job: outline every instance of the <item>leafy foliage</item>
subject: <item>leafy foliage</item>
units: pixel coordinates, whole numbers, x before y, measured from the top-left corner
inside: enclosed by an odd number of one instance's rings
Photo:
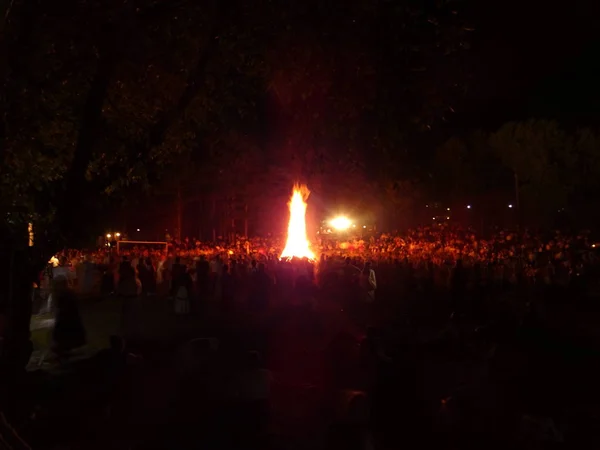
[[[506,167],[512,170],[518,177],[523,205],[528,212],[539,217],[544,217],[557,211],[562,211],[570,205],[581,204],[581,197],[597,189],[598,169],[598,142],[596,133],[588,129],[584,129],[571,133],[564,130],[556,122],[531,120],[523,123],[509,123],[500,128],[491,138],[490,142]]]
[[[501,160],[491,147],[489,134],[480,131],[476,131],[464,137],[452,137],[436,149],[431,170],[433,190],[436,199],[448,201],[452,203],[459,199],[468,199],[471,203],[479,193],[493,191],[500,187],[506,187],[508,181],[512,180],[512,172],[507,171]]]
[[[224,87],[203,90],[206,73],[229,69],[214,62],[228,59],[222,56],[217,60],[207,58],[207,54],[221,49],[216,32],[222,18],[209,7],[200,8],[193,2],[172,3],[167,7],[156,2],[140,2],[135,8],[116,2],[111,9],[85,1],[75,5],[72,16],[65,16],[55,9],[42,6],[35,10],[22,1],[14,9],[9,29],[14,45],[11,69],[6,75],[5,107],[12,113],[5,115],[5,131],[1,169],[3,210],[22,213],[22,223],[39,211],[43,202],[55,208],[65,201],[62,193],[67,185],[67,174],[78,169],[74,167],[77,145],[81,143],[83,126],[92,127],[90,144],[78,150],[88,153],[84,166],[87,183],[86,195],[122,193],[124,188],[147,183],[154,172],[174,157],[192,149],[197,143],[197,132],[215,127],[223,107],[228,106],[223,97]],[[99,123],[85,123],[85,100],[93,87],[92,80],[102,64],[97,49],[113,39],[121,48],[111,47],[109,51],[116,67],[110,75],[108,90],[99,103],[102,107]],[[47,208],[39,218],[52,222]],[[92,198],[91,203],[103,204],[102,198]],[[237,106],[244,103],[237,99],[230,99]]]
[[[458,2],[442,1],[427,9],[407,0],[398,5],[366,0],[352,0],[342,11],[332,2],[251,2],[240,0],[229,6],[222,2],[139,0],[135,2],[80,0],[69,3],[69,15],[47,3],[15,0],[5,28],[7,61],[1,100],[4,112],[0,173],[1,211],[20,215],[21,224],[35,217],[38,226],[66,239],[74,238],[74,229],[96,224],[95,214],[111,203],[158,184],[186,183],[191,196],[209,191],[264,192],[270,185],[302,179],[334,197],[349,196],[357,185],[366,186],[385,161],[386,179],[394,180],[404,157],[397,151],[405,134],[428,128],[443,117],[465,78],[449,69],[456,66],[457,50],[468,48]],[[72,224],[82,202],[86,204],[82,223]],[[442,85],[436,75],[439,70],[448,70]],[[97,87],[100,73],[106,88]]]
[[[475,132],[463,138],[454,136],[438,148],[433,162],[432,175],[435,198],[451,203],[468,201],[470,203],[477,198],[501,196],[505,199],[513,199],[516,194],[516,181],[524,220],[528,223],[545,223],[559,212],[580,220],[590,214],[591,200],[599,191],[600,159],[598,133],[590,129],[567,130],[554,121],[532,119],[524,122],[508,122],[493,133]]]
[[[505,166],[511,169],[518,177],[523,205],[530,211],[535,210],[539,214],[545,214],[564,208],[568,201],[569,196],[576,187],[575,171],[576,157],[572,140],[555,122],[531,120],[523,123],[509,123],[500,128],[491,138],[491,144],[498,154]]]

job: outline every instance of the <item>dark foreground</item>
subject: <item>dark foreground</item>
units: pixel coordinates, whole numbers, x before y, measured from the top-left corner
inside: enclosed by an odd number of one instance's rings
[[[493,320],[478,320],[459,314],[448,320],[451,311],[431,306],[432,299],[401,310],[381,305],[377,316],[381,327],[377,340],[387,355],[366,365],[359,363],[359,341],[364,334],[361,312],[335,301],[322,301],[314,309],[280,305],[262,314],[210,305],[188,317],[175,317],[164,298],[130,300],[122,310],[119,329],[126,339],[128,357],[119,359],[106,350],[93,357],[51,366],[52,370],[37,370],[21,381],[19,404],[11,414],[12,423],[33,448],[93,449],[98,448],[170,449],[217,448],[363,448],[362,431],[368,429],[377,450],[410,445],[443,445],[447,448],[480,448],[532,447],[533,442],[555,445],[592,444],[597,442],[598,379],[600,364],[594,340],[548,326],[548,322],[528,320],[518,325],[496,313]],[[252,419],[228,397],[228,381],[236,375],[247,350],[258,350],[275,377],[270,418],[265,430],[248,429]],[[369,419],[354,416],[344,399],[353,390],[368,391],[371,406]],[[219,351],[208,354],[195,354],[187,343],[193,338],[217,338]],[[82,308],[97,307],[90,299]],[[114,300],[102,300],[99,309]],[[98,331],[93,340],[102,341]],[[596,314],[591,305],[588,315]]]

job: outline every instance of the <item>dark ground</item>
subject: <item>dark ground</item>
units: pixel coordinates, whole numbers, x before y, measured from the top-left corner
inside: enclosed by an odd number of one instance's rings
[[[92,449],[109,447],[114,449],[244,448],[232,438],[233,410],[225,399],[214,394],[227,378],[238,370],[237,362],[247,350],[257,350],[264,355],[266,366],[274,372],[273,412],[268,434],[269,448],[324,448],[333,414],[331,410],[333,391],[326,387],[332,364],[326,345],[342,330],[358,337],[361,315],[353,315],[351,307],[324,300],[314,315],[297,308],[278,307],[265,314],[255,315],[240,311],[224,313],[214,306],[187,317],[176,317],[167,300],[157,297],[135,299],[122,308],[120,299],[81,300],[82,314],[88,330],[89,354],[108,344],[108,335],[118,332],[126,337],[128,350],[141,357],[131,358],[126,372],[118,377],[111,373],[102,357],[84,358],[62,365],[45,363],[24,380],[29,395],[13,423],[34,448]],[[566,444],[595,443],[600,394],[597,381],[600,364],[594,337],[580,331],[597,316],[595,307],[566,307],[563,302],[547,310],[545,323],[515,329],[505,325],[503,332],[490,331],[473,334],[477,324],[464,318],[458,325],[449,327],[445,310],[427,302],[404,299],[400,308],[397,302],[383,303],[378,315],[388,330],[385,340],[393,362],[380,367],[373,399],[371,428],[378,448],[396,448],[412,443],[419,445],[443,445],[447,448],[532,446],[527,434],[540,434],[539,430],[525,432],[526,415],[536,419],[551,418]],[[217,337],[220,343],[219,359],[211,362],[212,373],[195,372],[181,352],[187,341],[200,337]],[[34,340],[39,348],[44,331],[34,332]]]
[[[326,314],[327,320],[298,319],[304,312],[279,309],[258,315],[234,312],[222,313],[219,308],[209,307],[191,316],[176,317],[169,302],[159,296],[129,300],[123,309],[119,299],[80,300],[81,313],[88,332],[88,347],[77,352],[70,362],[58,364],[49,357],[39,366],[39,360],[49,339],[50,329],[39,329],[33,332],[36,349],[30,369],[45,369],[30,374],[30,381],[39,388],[31,397],[39,406],[35,420],[26,420],[29,431],[25,433],[35,448],[53,448],[52,441],[65,443],[67,439],[75,441],[68,448],[91,448],[90,437],[96,435],[102,437],[97,444],[119,448],[115,442],[124,439],[129,449],[130,442],[170,440],[185,436],[179,425],[190,421],[197,422],[201,408],[189,402],[200,382],[188,384],[180,376],[185,364],[181,356],[181,350],[190,339],[201,337],[217,337],[223,361],[218,361],[219,370],[225,378],[237,371],[236,363],[248,350],[257,350],[265,357],[265,365],[275,372],[274,411],[270,432],[274,436],[284,434],[287,440],[299,431],[303,439],[311,438],[305,434],[307,420],[314,422],[314,412],[321,393],[317,387],[322,380],[324,345],[337,330],[350,329],[350,325],[342,314]],[[116,404],[109,414],[105,406],[107,394],[112,388],[98,358],[89,358],[95,351],[107,346],[109,336],[117,332],[125,336],[129,351],[143,357],[131,367],[132,373],[121,379]],[[34,328],[45,325],[46,317],[34,318]],[[205,439],[196,435],[192,439],[200,444]],[[177,448],[196,448],[186,444],[180,443]],[[215,405],[213,412],[224,405]],[[197,423],[190,429],[198,430]],[[173,448],[167,445],[158,448]]]

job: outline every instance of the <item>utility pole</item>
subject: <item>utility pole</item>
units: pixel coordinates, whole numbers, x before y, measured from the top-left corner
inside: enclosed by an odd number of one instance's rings
[[[210,195],[212,196],[211,201],[211,218],[212,238],[213,242],[216,242],[216,221],[217,219],[216,214],[216,195],[214,192]]]
[[[517,212],[517,225],[520,229],[521,225],[522,219],[522,214],[520,206],[520,198],[519,179],[518,175],[516,171],[512,171],[514,172],[514,178],[515,200],[515,204]]]
[[[175,238],[181,243],[182,231],[182,201],[181,190],[181,186],[179,183],[177,191],[176,211],[177,219],[176,217],[177,223],[177,229],[175,234]]]
[[[514,173],[515,191],[515,198],[517,210],[520,210],[520,200],[519,181],[518,175],[515,171]]]
[[[249,204],[245,203],[244,210],[244,235],[247,239],[248,237],[248,205]]]
[[[236,200],[234,196],[232,195],[229,200],[229,205],[230,225],[231,227],[229,235],[230,237],[230,242],[233,243],[235,242],[236,227],[235,218],[236,220],[235,202]]]

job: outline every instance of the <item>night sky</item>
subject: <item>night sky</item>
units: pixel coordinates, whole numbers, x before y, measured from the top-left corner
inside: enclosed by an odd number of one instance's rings
[[[570,2],[546,2],[538,0],[496,2],[501,7],[492,7],[485,1],[473,1],[465,10],[473,24],[472,46],[467,65],[472,77],[462,112],[458,112],[451,126],[467,129],[480,127],[493,130],[506,121],[526,119],[530,117],[553,118],[569,122],[575,121],[597,123],[600,97],[598,89],[600,39],[598,33],[600,2],[577,0]]]
[[[552,119],[569,132],[578,127],[597,128],[600,123],[600,32],[600,0],[576,0],[566,3],[531,0],[492,2],[481,0],[374,0],[340,1],[267,0],[244,2],[202,25],[208,10],[203,2],[161,3],[169,13],[154,13],[135,20],[124,12],[122,16],[138,24],[123,55],[116,51],[116,75],[107,76],[105,100],[97,125],[83,116],[82,100],[88,95],[87,78],[96,71],[96,40],[107,19],[93,8],[105,7],[96,2],[82,2],[67,15],[45,3],[15,3],[7,31],[11,69],[6,99],[5,131],[15,168],[31,164],[20,156],[33,139],[43,165],[47,154],[69,156],[83,130],[91,130],[85,148],[99,168],[92,183],[85,184],[85,176],[70,177],[117,210],[125,208],[134,216],[153,214],[158,222],[172,220],[176,180],[188,190],[182,194],[195,210],[211,196],[256,198],[264,192],[279,192],[285,199],[294,180],[307,180],[316,196],[329,193],[323,204],[357,198],[356,186],[369,185],[374,198],[380,198],[401,180],[414,184],[415,190],[401,195],[419,197],[446,194],[447,186],[440,187],[439,150],[454,137],[459,140],[480,129],[487,137],[509,121]],[[14,181],[5,197],[23,198],[23,208],[67,202],[52,190]],[[209,32],[226,36],[218,45],[207,45],[207,62],[194,77],[185,76],[198,56],[187,55]],[[487,167],[503,167],[502,157],[508,154],[505,147],[493,153],[493,164],[468,167],[462,174],[483,174]],[[162,147],[170,135],[174,144],[155,162],[140,157]],[[232,179],[213,175],[229,172],[231,160],[240,168]],[[132,182],[126,168],[138,167],[140,175]],[[156,2],[142,0],[127,5],[144,4],[151,12]],[[59,178],[46,180],[49,186],[62,188]],[[510,176],[502,188],[510,192],[514,186]],[[70,166],[56,164],[57,173],[71,170]],[[105,186],[123,188],[107,196]],[[129,10],[116,1],[113,12]],[[180,13],[189,19],[172,23]],[[195,168],[183,176],[181,167]]]
[[[428,132],[418,133],[413,144],[421,150],[409,156],[421,167],[429,165],[437,147],[450,137],[463,135],[476,130],[495,131],[506,122],[531,119],[555,119],[567,127],[598,125],[600,121],[600,94],[597,81],[600,77],[600,65],[597,61],[600,54],[600,36],[598,32],[600,3],[592,0],[577,0],[567,3],[556,3],[533,0],[522,1],[512,0],[491,3],[483,0],[459,1],[462,16],[473,30],[469,35],[470,50],[463,52],[461,62],[463,71],[468,77],[466,93],[452,105],[455,113],[446,116],[446,121],[439,123]],[[269,126],[265,131],[271,146],[279,147],[286,141],[288,129],[278,122],[276,114],[268,120]],[[437,73],[436,77],[443,77],[445,73]]]

